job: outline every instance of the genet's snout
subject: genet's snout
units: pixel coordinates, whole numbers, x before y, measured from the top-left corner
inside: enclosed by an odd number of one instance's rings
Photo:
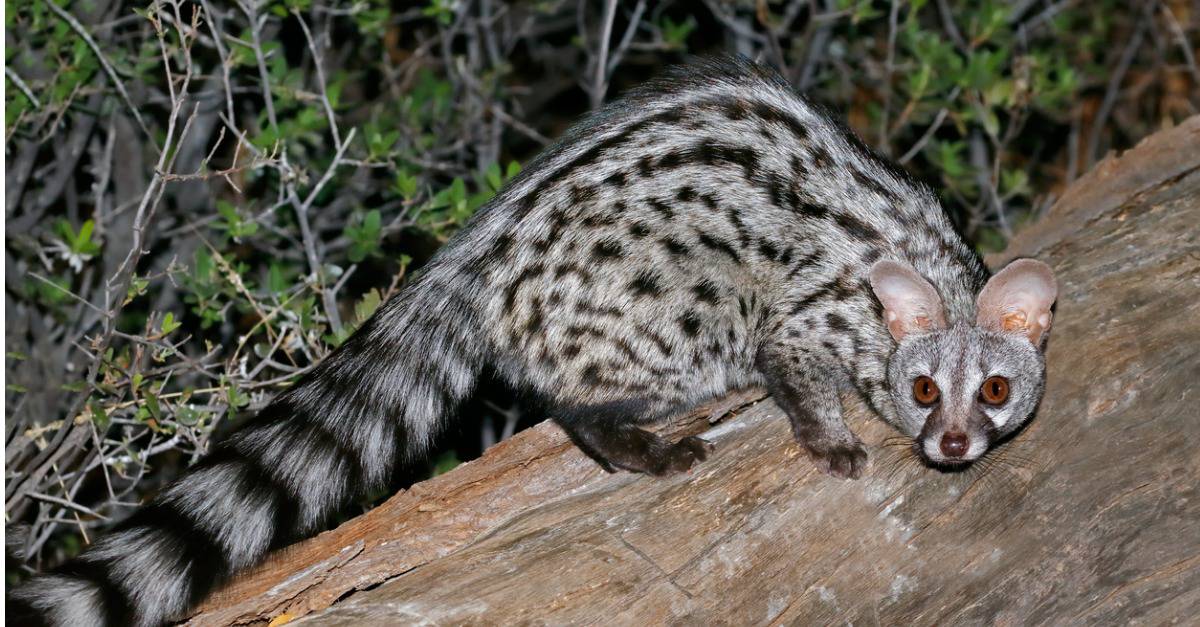
[[[939,446],[941,453],[948,458],[961,458],[967,453],[969,446],[969,439],[966,433],[946,431],[943,435],[940,441]]]

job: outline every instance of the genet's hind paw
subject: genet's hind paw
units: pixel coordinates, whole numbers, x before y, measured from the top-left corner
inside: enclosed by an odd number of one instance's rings
[[[835,477],[856,479],[860,477],[867,464],[868,456],[865,449],[860,442],[852,443],[831,443],[806,447],[814,462],[819,469],[828,474]]]
[[[706,460],[714,448],[713,444],[696,436],[688,436],[675,443],[667,449],[665,458],[661,464],[657,464],[653,469],[652,474],[659,476],[666,476],[688,471],[697,462]]]

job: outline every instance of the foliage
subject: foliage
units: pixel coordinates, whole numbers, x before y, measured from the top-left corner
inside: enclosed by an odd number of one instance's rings
[[[7,308],[8,521],[29,524],[26,548],[33,563],[58,561],[148,493],[206,450],[213,435],[246,416],[341,343],[551,138],[586,110],[690,53],[740,52],[772,63],[815,99],[838,111],[868,141],[944,191],[945,201],[980,248],[995,249],[1109,148],[1126,146],[1155,128],[1196,112],[1198,79],[1192,39],[1199,19],[1184,2],[1058,1],[839,0],[666,2],[576,3],[559,0],[507,3],[496,0],[331,3],[321,0],[243,0],[237,3],[100,0],[9,1],[6,6]],[[443,471],[514,428],[513,413],[453,442],[428,471]]]

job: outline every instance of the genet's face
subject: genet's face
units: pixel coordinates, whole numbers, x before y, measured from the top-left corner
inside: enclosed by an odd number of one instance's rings
[[[889,362],[888,377],[889,390],[898,413],[900,430],[913,439],[916,452],[930,465],[951,467],[967,464],[979,458],[999,439],[1017,429],[1030,418],[1042,396],[1045,371],[1042,352],[1023,335],[996,332],[965,324],[946,329],[904,337]]]

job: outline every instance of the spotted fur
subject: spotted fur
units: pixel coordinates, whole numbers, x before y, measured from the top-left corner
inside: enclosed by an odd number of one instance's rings
[[[912,268],[936,288],[949,326],[974,325],[975,298],[989,277],[978,257],[958,235],[933,193],[875,155],[849,132],[796,94],[773,72],[743,60],[698,62],[652,82],[580,123],[534,161],[449,241],[414,282],[380,309],[350,340],[159,496],[77,559],[17,590],[11,602],[59,625],[153,625],[180,616],[224,578],[259,561],[267,551],[316,532],[353,500],[382,487],[405,460],[420,455],[475,384],[484,366],[514,386],[534,392],[579,446],[606,468],[661,474],[685,470],[712,448],[696,437],[670,443],[637,427],[739,387],[765,383],[791,418],[795,434],[827,471],[857,477],[867,456],[842,420],[836,392],[853,386],[888,421],[915,437],[922,427],[897,410],[888,362],[896,347],[868,277],[872,264],[888,259]],[[896,375],[901,391],[911,373]]]

